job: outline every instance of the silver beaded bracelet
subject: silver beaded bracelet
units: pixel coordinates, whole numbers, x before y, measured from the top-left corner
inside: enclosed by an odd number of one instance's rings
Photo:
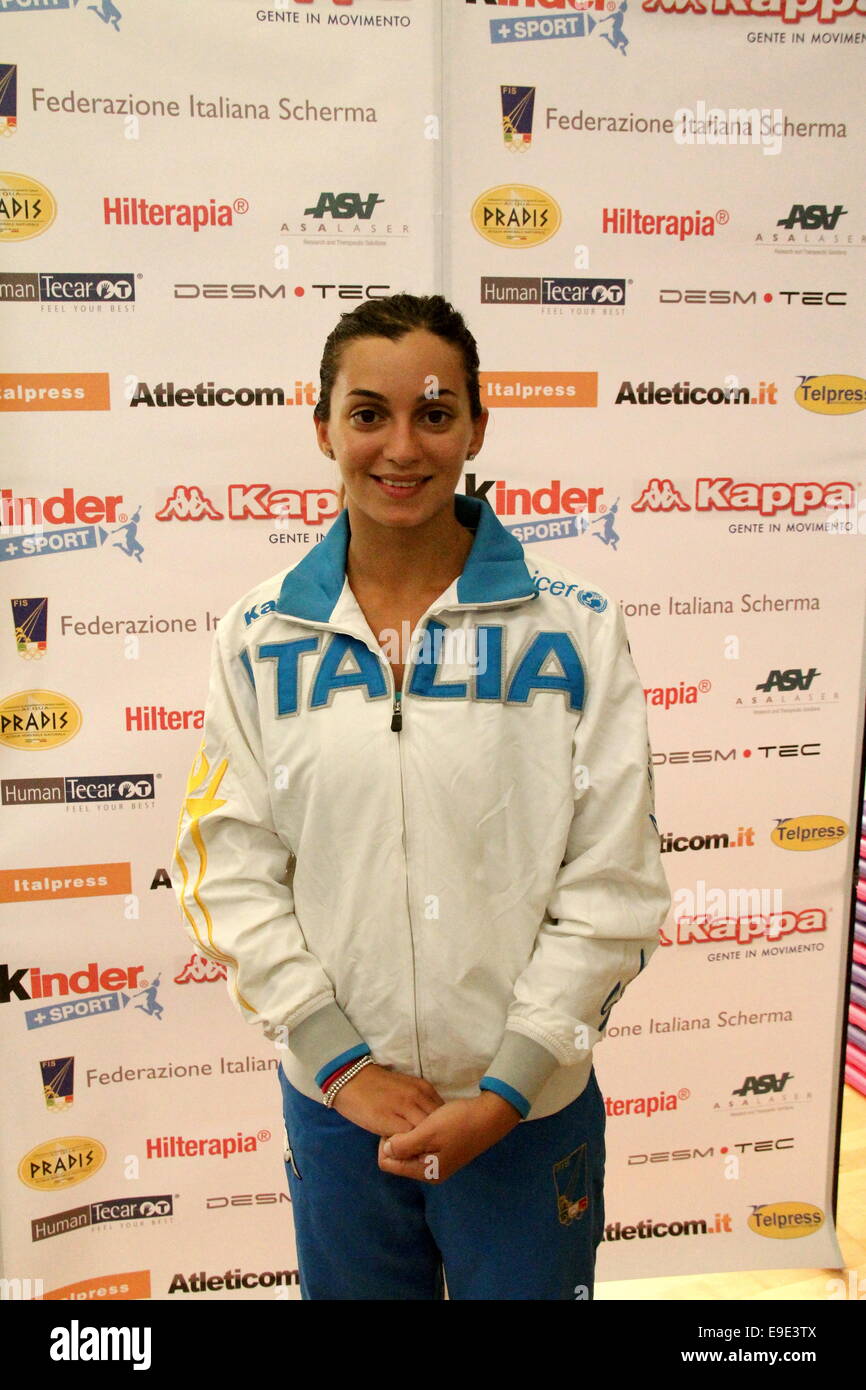
[[[341,1087],[354,1077],[360,1070],[374,1061],[372,1055],[366,1054],[338,1078],[328,1089],[324,1097],[324,1103],[327,1108],[332,1107],[334,1098]]]

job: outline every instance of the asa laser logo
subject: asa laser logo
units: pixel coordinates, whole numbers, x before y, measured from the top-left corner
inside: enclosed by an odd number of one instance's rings
[[[824,1222],[824,1213],[821,1208],[801,1201],[783,1201],[772,1204],[753,1205],[747,1224],[750,1230],[759,1235],[776,1239],[789,1239],[807,1236],[820,1229]]]
[[[803,408],[814,413],[826,415],[836,415],[856,413],[866,408],[866,379],[848,375],[826,375],[822,376],[802,376],[794,394],[795,401]]]
[[[846,822],[836,817],[823,814],[812,814],[778,819],[776,825],[770,836],[772,843],[782,849],[798,851],[822,850],[839,843],[847,836],[849,827]]]
[[[0,136],[11,136],[17,130],[17,64],[12,64],[0,65]]]
[[[18,1175],[21,1182],[38,1191],[50,1191],[75,1185],[94,1175],[103,1165],[107,1156],[106,1148],[99,1140],[80,1136],[70,1136],[49,1140],[30,1150],[19,1162]]]
[[[46,650],[47,644],[47,597],[42,597],[11,599],[12,617],[16,648],[20,657],[26,660],[40,659]]]
[[[831,209],[826,205],[810,204],[812,205],[794,204],[787,216],[779,219],[776,225],[791,230],[797,227],[806,230],[834,230],[841,216],[848,216],[848,212],[838,203]]]
[[[169,227],[191,228],[195,234],[203,227],[233,227],[235,218],[249,212],[249,202],[244,198],[235,198],[232,203],[218,203],[212,198],[206,203],[195,204],[152,202],[140,197],[123,196],[114,198],[103,197],[103,221],[106,226]]]
[[[304,216],[320,219],[327,215],[337,220],[353,219],[370,221],[376,206],[385,202],[384,198],[374,192],[364,196],[355,192],[346,192],[336,193],[326,191],[320,193],[315,204],[304,209]]]
[[[129,862],[117,862],[21,869],[0,870],[0,902],[15,902],[19,903],[88,896],[127,895],[131,893],[131,867]]]
[[[31,1241],[36,1242],[88,1227],[109,1224],[128,1226],[159,1223],[164,1225],[173,1215],[173,1197],[167,1194],[145,1196],[127,1196],[123,1198],[109,1199],[56,1213],[31,1221]]]
[[[789,668],[785,670],[772,669],[763,682],[756,684],[755,689],[766,693],[773,690],[786,691],[800,690],[808,691],[814,678],[822,673],[812,666],[806,673],[800,668]]]
[[[0,241],[20,242],[41,235],[53,224],[57,212],[57,205],[51,192],[39,181],[27,175],[3,171],[0,175]]]
[[[479,195],[472,206],[470,215],[473,226],[480,235],[496,246],[507,249],[521,249],[542,244],[555,235],[561,225],[562,215],[558,203],[545,191],[529,185],[515,184],[496,186]]]
[[[0,303],[88,303],[95,304],[119,302],[127,303],[135,300],[135,275],[131,272],[2,272],[0,276]]]
[[[50,690],[37,689],[13,693],[0,701],[0,743],[10,748],[27,752],[53,749],[71,740],[80,730],[83,720],[80,708],[69,697]]]
[[[502,131],[505,148],[510,152],[523,152],[529,149],[532,137],[532,128],[535,92],[535,87],[511,86],[501,85],[500,90],[502,117]]]
[[[788,1081],[792,1079],[793,1074],[786,1071],[778,1076],[774,1073],[763,1074],[759,1076],[750,1075],[745,1078],[740,1087],[734,1089],[731,1094],[743,1097],[750,1095],[763,1095],[783,1092]]]

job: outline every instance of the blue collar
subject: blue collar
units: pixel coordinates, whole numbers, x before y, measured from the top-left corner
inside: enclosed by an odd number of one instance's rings
[[[532,595],[535,591],[524,558],[522,545],[500,522],[486,500],[454,493],[455,516],[460,523],[475,530],[475,537],[463,571],[457,581],[457,599],[460,604],[493,603]],[[275,609],[283,615],[327,623],[341,594],[345,580],[347,551],[350,534],[348,510],[343,509],[319,543],[284,577]]]

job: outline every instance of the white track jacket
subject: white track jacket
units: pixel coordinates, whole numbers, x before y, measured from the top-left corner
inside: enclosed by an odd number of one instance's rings
[[[320,543],[287,571],[257,586],[220,619],[214,645],[203,744],[193,766],[181,815],[172,877],[187,931],[202,954],[227,965],[229,992],[246,1020],[263,1025],[293,1086],[321,1102],[320,1082],[345,1060],[370,1050],[377,1063],[430,1080],[445,1100],[476,1095],[482,1080],[532,1120],[553,1113],[581,1095],[612,1006],[653,953],[671,900],[660,857],[644,698],[617,603],[508,533],[486,501],[455,494],[455,515],[476,534],[463,572],[420,619],[399,696],[391,669],[346,580],[349,513],[342,510]]]

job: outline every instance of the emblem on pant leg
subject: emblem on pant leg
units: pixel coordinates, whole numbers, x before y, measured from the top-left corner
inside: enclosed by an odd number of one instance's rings
[[[552,1170],[557,1197],[557,1209],[559,1222],[565,1226],[582,1217],[588,1207],[588,1197],[586,1191],[587,1146],[585,1142],[569,1155],[555,1163]]]

